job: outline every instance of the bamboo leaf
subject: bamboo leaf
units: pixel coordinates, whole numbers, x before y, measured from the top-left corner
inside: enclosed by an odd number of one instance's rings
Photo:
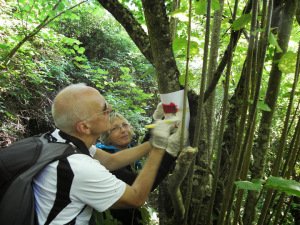
[[[285,178],[280,177],[276,177],[270,176],[272,177],[269,177],[265,184],[267,188],[270,188],[287,193],[289,195],[297,196],[300,197],[300,183],[293,180],[283,179]]]
[[[272,32],[270,32],[269,37],[269,43],[275,47],[277,51],[277,52],[281,53],[282,51],[281,47],[279,45],[275,36]]]
[[[263,181],[261,180],[253,180],[253,182],[247,181],[236,181],[235,183],[238,189],[249,190],[256,191],[260,191],[262,189],[262,185]]]
[[[258,101],[257,107],[259,108],[257,109],[261,109],[259,110],[270,112],[271,110],[271,109],[266,103],[262,101]]]

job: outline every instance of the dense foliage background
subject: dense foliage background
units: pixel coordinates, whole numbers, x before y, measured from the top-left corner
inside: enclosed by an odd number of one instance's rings
[[[46,131],[52,127],[50,112],[51,101],[59,89],[71,83],[83,82],[98,88],[112,106],[126,116],[137,130],[137,134],[142,135],[144,131],[144,125],[150,122],[151,109],[157,100],[153,95],[157,92],[153,68],[139,52],[122,27],[104,10],[94,4],[85,4],[66,12],[25,42],[14,56],[1,68],[0,85],[1,94],[0,99],[0,145],[3,147],[17,139]],[[49,12],[48,10],[56,1],[39,2],[17,1],[1,1],[1,27],[0,32],[1,46],[0,56],[3,60],[9,52],[47,16],[59,12]],[[64,5],[60,8],[61,12],[70,6]]]

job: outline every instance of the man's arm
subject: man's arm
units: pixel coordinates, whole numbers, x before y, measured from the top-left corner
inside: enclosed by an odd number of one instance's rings
[[[124,193],[121,197],[111,208],[119,208],[138,207],[144,204],[151,190],[159,167],[165,151],[157,148],[153,148],[150,153],[148,158],[143,168],[134,182],[130,187],[128,184]]]
[[[174,167],[177,158],[172,156],[167,152],[165,152],[159,167],[154,183],[152,187],[151,191],[155,190],[155,189],[170,172]],[[112,175],[113,174],[119,179],[123,181],[129,185],[133,184],[138,175],[139,174],[135,172],[130,170],[125,167],[122,168],[117,170],[111,171]]]
[[[112,206],[113,208],[134,207],[138,207],[144,204],[151,190],[160,165],[165,152],[163,149],[167,149],[169,143],[168,142],[169,137],[171,137],[171,129],[174,128],[175,123],[168,123],[157,121],[154,128],[152,131],[152,136],[151,143],[152,149],[146,162],[143,168],[134,182],[131,186],[126,186],[125,191],[119,200]]]
[[[151,146],[149,142],[145,142],[145,143],[139,145],[135,147],[123,150],[113,154],[107,153],[107,152],[97,148],[94,158],[98,160],[104,166],[109,170],[111,171],[116,170],[125,166],[126,166],[139,159],[150,152],[151,148]]]

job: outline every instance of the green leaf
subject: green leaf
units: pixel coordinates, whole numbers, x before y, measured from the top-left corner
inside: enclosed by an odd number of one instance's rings
[[[236,31],[241,29],[245,27],[251,20],[251,15],[250,13],[248,14],[244,14],[233,22],[232,27],[232,29]]]
[[[77,51],[79,54],[83,54],[85,52],[85,48],[83,47],[79,47],[81,48],[77,49]]]
[[[278,66],[280,71],[287,74],[289,73],[293,73],[295,72],[296,64],[297,54],[293,52],[289,51],[283,55],[279,61],[279,62]]]
[[[0,48],[6,50],[7,50],[11,47],[10,46],[6,44],[1,44],[0,42]]]
[[[270,176],[266,182],[265,186],[268,188],[270,188],[287,193],[289,195],[297,196],[300,197],[300,183],[293,180],[283,179],[285,178],[280,177],[276,177]]]
[[[186,53],[187,45],[187,40],[184,38],[176,38],[173,42],[173,48],[175,52],[181,50],[183,50],[185,54]],[[191,56],[193,56],[199,53],[199,45],[196,41],[192,41],[191,39],[190,44],[190,52]]]
[[[206,7],[207,9],[206,4],[207,6],[206,1],[207,0],[199,0],[201,1],[197,1],[194,3],[195,9],[195,13],[198,15],[204,15],[206,12]]]
[[[86,61],[86,59],[82,57],[78,56],[77,56],[73,59],[77,61],[77,62],[81,62]]]
[[[200,49],[198,42],[194,41],[190,41],[190,56],[194,56],[199,53],[199,49]]]
[[[139,222],[143,222],[143,224],[150,224],[151,216],[150,211],[151,213],[151,210],[144,206],[142,206],[141,208],[140,206],[140,210],[139,208],[142,217],[142,221]]]
[[[277,41],[277,40],[274,34],[270,32],[269,37],[269,43],[275,47],[278,53],[279,51],[279,53],[283,52]]]
[[[261,180],[253,180],[253,182],[247,181],[236,181],[235,183],[238,189],[248,190],[255,191],[260,191],[262,189],[262,185],[263,181]]]
[[[61,2],[60,2],[57,8],[57,11],[63,11],[65,9],[65,5],[63,1]]]
[[[262,101],[258,101],[257,107],[259,108],[257,109],[261,109],[259,110],[270,112],[271,110],[271,109],[266,103]]]
[[[74,45],[73,47],[76,51],[77,49],[78,51],[79,47],[78,45]]]
[[[98,68],[97,71],[97,73],[105,75],[105,74],[109,74],[107,73],[109,72],[100,68]]]
[[[182,49],[186,47],[186,44],[187,42],[185,38],[175,38],[175,40],[173,42],[173,47],[174,51],[177,51]]]
[[[219,0],[212,0],[211,5],[212,3],[212,9],[218,11],[216,10],[220,10],[220,7]]]
[[[206,14],[207,10],[207,1],[205,0],[201,0],[199,1],[195,1],[194,3],[195,11],[197,15],[202,15]],[[214,10],[219,10],[220,8],[219,0],[212,0],[211,3],[211,9]]]

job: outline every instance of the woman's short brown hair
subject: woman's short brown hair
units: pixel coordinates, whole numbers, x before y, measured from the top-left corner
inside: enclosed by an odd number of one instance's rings
[[[110,122],[112,122],[116,119],[120,119],[124,121],[130,125],[130,133],[133,137],[134,133],[133,128],[130,124],[128,120],[121,114],[117,112],[113,111],[112,113],[111,111],[109,118]],[[112,144],[110,142],[109,135],[110,137],[110,130],[107,131],[101,134],[100,139],[101,143],[106,144],[104,145],[108,145]]]

